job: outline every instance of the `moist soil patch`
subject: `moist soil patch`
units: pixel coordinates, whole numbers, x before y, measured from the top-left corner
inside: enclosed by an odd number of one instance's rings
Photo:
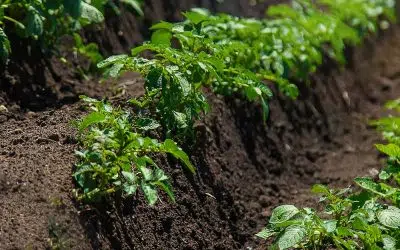
[[[254,236],[266,223],[272,209],[279,204],[286,203],[302,206],[314,206],[318,200],[308,192],[312,184],[319,183],[340,187],[351,185],[353,177],[363,175],[375,175],[382,164],[382,160],[372,144],[382,141],[380,134],[367,125],[368,121],[386,114],[382,107],[385,101],[400,96],[400,27],[395,27],[376,38],[372,38],[361,47],[349,53],[349,67],[341,70],[329,64],[311,77],[311,85],[302,87],[299,100],[291,101],[278,94],[271,102],[271,116],[265,125],[262,120],[261,107],[234,97],[225,98],[209,94],[212,112],[196,124],[196,140],[189,146],[191,159],[197,168],[195,175],[185,172],[179,164],[166,157],[159,157],[159,163],[171,178],[176,196],[176,204],[171,203],[164,194],[155,207],[148,207],[141,194],[126,200],[116,200],[94,206],[85,206],[75,202],[71,191],[75,186],[71,176],[75,160],[74,153],[79,147],[76,140],[76,131],[70,123],[86,114],[81,103],[76,102],[78,93],[84,93],[94,96],[110,96],[114,87],[110,85],[99,85],[94,81],[82,81],[82,86],[73,74],[70,78],[80,91],[71,91],[69,102],[64,100],[57,93],[45,112],[41,106],[33,112],[24,107],[26,112],[18,112],[22,100],[8,92],[3,94],[3,102],[8,109],[0,112],[0,249],[42,249],[56,247],[73,249],[262,249],[264,243]],[[127,75],[118,83],[123,85],[122,97],[137,95],[141,85],[136,75]],[[57,63],[49,62],[54,69]],[[47,100],[47,91],[42,100]],[[60,81],[65,81],[66,77],[62,76]]]

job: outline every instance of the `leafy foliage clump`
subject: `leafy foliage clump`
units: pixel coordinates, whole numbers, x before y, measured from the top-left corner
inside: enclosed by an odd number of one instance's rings
[[[0,61],[5,63],[11,51],[10,41],[7,34],[14,34],[23,39],[28,38],[33,39],[38,41],[42,48],[52,48],[58,41],[60,37],[67,34],[71,35],[85,26],[89,24],[102,22],[104,19],[104,7],[109,5],[117,11],[119,10],[111,0],[90,1],[78,0],[0,0]],[[141,9],[139,0],[121,0],[121,2],[134,8],[139,14],[143,14]]]
[[[83,199],[89,202],[98,200],[111,194],[117,193],[123,196],[130,196],[135,194],[140,187],[150,205],[155,204],[158,198],[157,189],[165,191],[171,199],[175,199],[168,178],[162,169],[158,167],[154,159],[155,155],[167,153],[180,160],[189,171],[194,172],[195,170],[188,157],[172,140],[168,139],[163,142],[141,135],[146,131],[158,127],[157,123],[148,119],[133,116],[129,113],[118,108],[113,108],[110,104],[90,98],[83,97],[93,111],[78,123],[80,137],[84,150],[76,152],[80,160],[73,174],[80,188],[78,192],[78,199]]]
[[[335,190],[319,184],[315,185],[311,191],[322,196],[320,200],[325,206],[324,214],[318,213],[313,209],[309,208],[299,209],[292,205],[283,205],[274,209],[267,227],[256,235],[262,238],[267,239],[271,237],[276,237],[272,249],[286,249],[290,248],[303,249],[320,249],[332,245],[340,249],[380,249],[391,250],[400,249],[400,145],[399,134],[400,118],[396,116],[381,119],[373,122],[389,141],[386,145],[376,144],[377,149],[388,157],[386,165],[379,175],[379,179],[373,179],[369,177],[359,177],[354,180],[360,191],[353,191],[349,188]],[[400,109],[400,101],[396,100],[388,103],[387,107],[398,110]]]
[[[90,23],[97,23],[102,22],[104,18],[102,13],[98,9],[82,0],[60,1],[37,0],[33,1],[27,0],[2,0],[0,3],[0,56],[2,61],[6,60],[10,52],[10,43],[6,33],[14,33],[22,38],[31,38],[39,41],[43,46],[47,47],[53,45],[61,35],[69,34]]]
[[[273,19],[258,20],[234,17],[229,15],[213,15],[202,9],[197,9],[184,13],[186,19],[179,23],[161,22],[152,26],[153,33],[150,41],[132,49],[131,55],[114,55],[99,63],[98,68],[104,68],[106,76],[117,77],[125,71],[140,72],[144,78],[145,95],[128,102],[138,110],[134,115],[120,109],[114,109],[105,103],[87,99],[95,110],[80,123],[81,130],[86,130],[82,139],[84,150],[79,153],[81,160],[74,175],[84,193],[79,197],[91,200],[115,192],[120,192],[124,195],[130,195],[136,192],[137,187],[141,187],[150,204],[156,201],[156,187],[163,189],[173,198],[171,189],[162,170],[156,166],[150,155],[154,153],[169,153],[182,161],[189,169],[193,169],[186,154],[169,139],[162,143],[142,136],[144,130],[160,127],[167,138],[183,138],[191,134],[194,122],[210,109],[204,93],[210,90],[218,94],[226,95],[241,94],[250,101],[256,102],[262,107],[264,120],[268,118],[269,110],[268,102],[272,97],[272,92],[264,80],[276,83],[281,92],[293,99],[299,95],[298,87],[289,80],[296,78],[307,82],[307,76],[321,64],[323,56],[330,56],[339,63],[345,63],[344,50],[346,44],[358,44],[367,33],[375,31],[381,20],[393,20],[393,3],[389,1],[355,0],[342,1],[326,0],[295,0],[292,5],[280,5],[270,8],[268,13]],[[306,235],[298,226],[289,229],[293,234]],[[150,57],[143,57],[144,52],[150,52]],[[322,12],[321,7],[327,8],[329,12]]]
[[[331,0],[295,0],[292,5],[279,5],[269,8],[268,15],[273,18],[260,20],[234,17],[226,14],[211,15],[204,9],[195,9],[184,14],[186,19],[179,23],[160,22],[152,27],[153,33],[150,41],[131,50],[131,56],[125,55],[112,56],[99,64],[99,68],[107,68],[106,76],[116,77],[125,71],[140,72],[146,80],[145,85],[146,92],[143,98],[134,102],[143,108],[153,111],[152,115],[160,121],[167,134],[184,133],[190,130],[195,120],[209,109],[204,93],[204,89],[210,89],[216,93],[226,95],[240,93],[248,99],[259,103],[263,110],[265,120],[269,114],[268,102],[273,94],[264,80],[273,81],[285,95],[295,99],[299,93],[297,86],[289,80],[294,79],[306,81],[309,74],[322,64],[322,59],[326,55],[341,63],[345,62],[344,52],[345,44],[355,45],[361,42],[364,36],[377,30],[380,24],[394,19],[394,1],[351,0],[347,1]],[[152,55],[151,60],[141,56],[143,51],[150,51]],[[321,11],[322,6],[328,11]]]

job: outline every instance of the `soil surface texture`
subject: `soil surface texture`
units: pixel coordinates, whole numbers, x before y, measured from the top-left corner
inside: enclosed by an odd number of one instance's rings
[[[262,249],[266,244],[254,236],[267,222],[273,208],[283,203],[305,206],[315,206],[318,198],[311,195],[309,188],[316,183],[328,184],[333,187],[347,187],[355,176],[376,175],[382,164],[382,159],[374,148],[373,144],[382,141],[381,135],[368,125],[368,120],[384,116],[387,112],[382,108],[385,101],[400,97],[400,28],[396,26],[368,40],[359,48],[348,50],[348,67],[341,69],[328,61],[313,75],[309,85],[301,84],[301,96],[293,102],[277,93],[271,103],[271,115],[266,125],[262,120],[261,107],[236,97],[224,97],[208,94],[213,111],[196,124],[196,141],[186,145],[197,170],[195,175],[185,172],[180,165],[168,158],[159,158],[159,163],[171,178],[177,202],[172,204],[164,195],[155,207],[149,207],[140,193],[128,200],[116,200],[110,204],[86,206],[75,202],[71,191],[75,186],[71,176],[75,160],[74,151],[79,149],[76,137],[77,132],[70,123],[87,113],[78,100],[79,93],[95,97],[111,97],[127,98],[141,92],[141,79],[135,74],[127,74],[115,84],[108,82],[100,85],[95,77],[87,80],[54,57],[48,60],[16,54],[0,79],[0,249],[44,249],[56,246],[66,249]],[[145,20],[139,20],[131,14],[107,22],[102,39],[96,36],[93,30],[84,34],[88,40],[98,42],[105,54],[123,52],[148,36],[144,30],[152,21],[162,19],[175,20],[180,18],[178,10],[187,9],[195,4],[216,10],[251,16],[259,16],[263,7],[249,8],[241,1],[220,6],[208,1],[147,1]],[[64,50],[65,55],[71,57],[72,65],[78,65],[79,59],[72,58],[71,52]],[[175,9],[170,6],[178,6],[176,11],[166,13],[165,9]]]

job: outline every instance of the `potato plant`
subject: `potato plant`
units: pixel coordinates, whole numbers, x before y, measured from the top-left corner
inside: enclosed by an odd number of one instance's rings
[[[381,22],[394,19],[394,3],[389,1],[357,0],[344,1],[326,0],[313,1],[305,0],[297,0],[291,5],[278,5],[269,9],[268,14],[272,19],[259,20],[234,17],[226,14],[213,15],[202,9],[197,9],[184,13],[185,20],[178,23],[161,22],[151,27],[153,31],[150,41],[132,49],[131,55],[114,55],[99,63],[97,67],[105,69],[105,76],[117,77],[126,71],[140,72],[144,79],[145,93],[141,98],[128,100],[137,112],[131,114],[120,109],[114,110],[110,105],[90,100],[96,108],[95,112],[83,119],[80,126],[85,129],[89,123],[89,133],[85,132],[82,139],[83,149],[80,154],[81,160],[76,169],[75,177],[85,197],[91,200],[94,195],[101,196],[120,191],[124,194],[134,194],[139,182],[150,204],[154,204],[155,198],[148,198],[148,186],[159,186],[172,196],[169,185],[160,185],[161,181],[167,180],[162,171],[151,162],[147,153],[160,153],[167,152],[182,160],[192,171],[187,155],[168,139],[163,143],[148,139],[144,139],[142,131],[145,127],[160,127],[165,137],[181,140],[193,135],[193,124],[210,109],[204,93],[209,90],[222,95],[240,94],[251,101],[258,102],[263,110],[263,119],[267,119],[269,111],[268,101],[272,98],[272,92],[265,82],[267,80],[275,83],[284,94],[293,99],[299,95],[298,87],[290,80],[295,79],[307,81],[307,76],[321,65],[324,56],[330,56],[339,63],[345,63],[344,50],[346,44],[354,45],[361,42],[364,36],[375,31]],[[147,165],[155,167],[152,177],[147,177]],[[291,231],[296,234],[306,235],[297,225]],[[303,216],[316,218],[312,211],[307,209]],[[136,119],[142,119],[142,127],[138,126]],[[129,169],[134,177],[125,176]],[[150,52],[147,58],[142,56],[145,52]],[[174,153],[167,150],[174,145]],[[335,191],[331,195],[341,198]],[[322,11],[320,7],[326,7],[328,11]],[[143,145],[136,141],[145,141]]]
[[[82,97],[93,111],[77,123],[80,133],[80,139],[84,149],[75,153],[80,158],[73,175],[80,189],[76,191],[78,199],[88,202],[98,201],[116,192],[125,197],[134,195],[138,189],[142,190],[146,199],[150,205],[154,205],[158,198],[158,189],[165,191],[171,199],[175,200],[173,192],[168,178],[162,169],[158,167],[153,158],[158,154],[167,153],[180,160],[189,171],[194,174],[195,170],[188,157],[170,138],[162,142],[142,135],[145,131],[157,128],[158,124],[150,119],[133,116],[128,112],[114,107],[107,103],[86,97]]]
[[[296,98],[298,94],[298,87],[290,81],[294,79],[307,81],[307,76],[321,64],[323,56],[329,56],[340,63],[345,63],[344,52],[345,44],[355,45],[361,42],[363,37],[377,29],[378,25],[386,20],[394,20],[394,2],[390,1],[354,0],[348,1],[318,0],[316,4],[308,0],[297,0],[291,5],[278,5],[270,8],[268,12],[270,19],[259,20],[234,17],[226,14],[212,15],[205,10],[195,9],[184,14],[185,20],[179,23],[160,22],[152,27],[153,33],[150,41],[131,50],[131,55],[112,56],[99,64],[99,68],[107,68],[106,76],[116,77],[126,71],[140,72],[145,79],[146,94],[140,99],[132,102],[152,111],[153,118],[159,120],[168,135],[183,134],[191,130],[194,121],[209,109],[204,93],[204,89],[210,89],[216,93],[226,95],[241,94],[251,101],[256,101],[261,105],[265,120],[269,113],[268,102],[273,95],[264,80],[275,82],[283,93],[292,98]],[[141,56],[143,51],[150,51],[153,56],[149,59]],[[321,11],[321,6],[327,7],[328,11]]]
[[[4,64],[11,52],[11,48],[9,39],[9,35],[13,34],[20,38],[30,38],[38,41],[42,48],[47,49],[54,48],[60,37],[66,34],[71,35],[79,30],[84,26],[93,23],[101,23],[104,19],[104,8],[109,5],[119,12],[113,1],[107,0],[96,0],[92,1],[76,0],[0,0],[0,59]],[[141,2],[138,0],[120,0],[120,1],[136,10],[139,14],[143,14],[140,6]]]
[[[368,177],[357,177],[354,181],[357,186],[356,192],[349,188],[337,190],[318,184],[311,190],[321,196],[320,202],[324,204],[325,208],[323,212],[317,212],[311,208],[298,208],[292,205],[284,205],[274,208],[267,227],[257,234],[257,236],[266,239],[273,237],[275,238],[272,249],[286,249],[290,248],[301,249],[323,249],[330,246],[334,246],[339,249],[380,249],[391,250],[400,249],[400,139],[400,120],[398,116],[379,119],[373,122],[383,134],[389,143],[385,145],[377,143],[376,147],[379,151],[387,156],[387,162],[385,168],[379,173],[379,178],[375,179]],[[387,107],[399,110],[400,102],[396,100],[388,103]]]

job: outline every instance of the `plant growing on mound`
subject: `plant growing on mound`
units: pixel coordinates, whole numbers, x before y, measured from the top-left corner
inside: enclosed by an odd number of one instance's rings
[[[0,60],[5,63],[11,51],[11,47],[8,35],[12,34],[16,35],[20,38],[29,38],[37,41],[42,48],[47,49],[53,49],[58,42],[59,38],[66,34],[71,35],[79,30],[84,26],[89,24],[102,22],[104,19],[103,13],[106,6],[110,6],[119,14],[119,10],[113,1],[107,0],[92,1],[76,0],[0,0]],[[120,2],[135,9],[140,15],[144,15],[140,7],[141,0],[120,0]]]
[[[110,104],[83,96],[84,100],[93,111],[78,123],[83,150],[77,152],[79,160],[73,175],[79,187],[77,191],[77,198],[90,202],[97,201],[101,198],[116,193],[125,196],[130,196],[135,194],[140,187],[146,199],[150,205],[155,204],[158,198],[157,189],[165,191],[171,199],[175,200],[169,179],[161,168],[159,168],[154,160],[154,155],[168,153],[180,160],[189,171],[194,172],[195,170],[188,157],[172,140],[168,139],[163,142],[142,135],[145,131],[157,128],[159,125],[152,119],[133,116],[129,113],[118,108],[113,108]]]
[[[12,0],[1,0],[0,5],[0,59],[5,62],[10,52],[10,42],[6,33],[13,33],[22,38],[31,38],[38,41],[43,47],[50,47],[55,44],[61,35],[70,34],[78,29],[82,26],[92,23],[102,22],[104,18],[100,11],[90,4],[82,0],[60,1],[50,1],[46,0],[42,1],[37,0],[33,1],[24,0],[20,1]]]
[[[194,122],[203,113],[208,111],[209,107],[204,95],[204,89],[210,89],[217,94],[230,95],[237,93],[241,94],[251,101],[257,101],[262,107],[265,120],[269,114],[268,101],[273,94],[264,82],[266,80],[276,83],[280,90],[289,97],[294,98],[298,97],[298,88],[289,79],[299,79],[307,82],[307,76],[317,68],[322,62],[323,55],[328,55],[340,63],[345,63],[344,50],[345,44],[353,45],[359,43],[366,34],[365,28],[373,24],[375,28],[380,20],[393,19],[394,3],[390,1],[353,0],[349,1],[320,0],[315,3],[308,0],[297,0],[291,5],[278,5],[270,8],[268,13],[273,19],[258,20],[234,17],[229,15],[210,15],[206,10],[198,9],[183,14],[186,19],[179,23],[160,22],[152,27],[153,32],[151,41],[131,50],[131,56],[125,55],[113,56],[98,64],[99,68],[107,68],[106,76],[116,77],[126,71],[140,72],[145,79],[145,94],[142,99],[132,101],[135,105],[140,103],[141,107],[152,111],[153,118],[159,120],[167,135],[186,133],[190,131]],[[145,51],[149,51],[152,56],[149,60],[140,55]],[[322,12],[320,6],[326,6],[331,12]],[[372,28],[367,31],[376,31]]]
[[[282,205],[273,210],[268,226],[256,235],[265,239],[275,237],[273,248],[282,249],[294,248],[299,249],[323,249],[328,246],[334,246],[340,249],[379,249],[394,250],[400,248],[400,148],[399,131],[400,121],[399,117],[388,117],[373,122],[383,133],[385,138],[389,140],[389,144],[376,144],[377,149],[388,157],[386,167],[379,173],[379,180],[375,180],[369,177],[359,177],[354,180],[361,191],[354,192],[349,188],[335,190],[319,184],[312,188],[313,192],[322,196],[320,200],[325,206],[324,214],[318,213],[313,209],[309,208],[299,209],[292,205]],[[398,100],[387,103],[387,107],[399,110],[400,106]]]

